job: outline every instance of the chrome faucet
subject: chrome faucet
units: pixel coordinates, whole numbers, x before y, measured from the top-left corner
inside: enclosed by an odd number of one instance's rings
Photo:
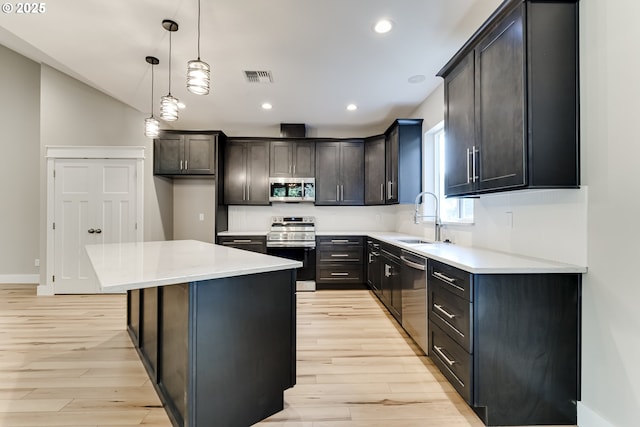
[[[418,194],[415,199],[415,207],[414,220],[416,224],[420,223],[420,218],[434,218],[434,232],[436,242],[441,240],[441,224],[439,216],[439,205],[437,196],[433,193],[428,191],[423,191]],[[419,202],[423,195],[430,195],[434,198],[435,202],[435,210],[434,215],[419,215],[419,211],[420,207]]]

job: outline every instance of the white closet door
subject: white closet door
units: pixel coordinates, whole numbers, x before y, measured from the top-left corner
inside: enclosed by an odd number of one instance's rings
[[[128,159],[58,159],[55,166],[54,193],[54,220],[55,224],[54,239],[55,252],[54,269],[54,289],[56,294],[65,293],[93,293],[100,292],[85,250],[85,244],[127,242],[136,240],[136,161]]]

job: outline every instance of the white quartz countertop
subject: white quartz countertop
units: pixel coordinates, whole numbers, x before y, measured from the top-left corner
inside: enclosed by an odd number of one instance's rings
[[[87,245],[86,250],[103,292],[123,292],[128,290],[221,278],[297,268],[302,267],[301,262],[203,242],[192,240],[179,240],[177,241],[165,241],[134,243],[94,245]]]

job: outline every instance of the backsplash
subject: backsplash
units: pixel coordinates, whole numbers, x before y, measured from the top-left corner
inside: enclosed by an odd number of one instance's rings
[[[229,206],[229,231],[252,231],[265,232],[269,230],[272,216],[314,216],[316,220],[316,228],[317,232],[330,231],[394,231],[396,224],[396,206],[317,206],[305,203],[273,203],[272,206]]]

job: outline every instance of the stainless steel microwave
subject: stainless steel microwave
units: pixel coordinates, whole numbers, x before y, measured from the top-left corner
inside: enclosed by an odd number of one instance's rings
[[[302,201],[315,202],[315,178],[293,178],[271,177],[269,180],[269,201],[284,202],[300,202]]]

